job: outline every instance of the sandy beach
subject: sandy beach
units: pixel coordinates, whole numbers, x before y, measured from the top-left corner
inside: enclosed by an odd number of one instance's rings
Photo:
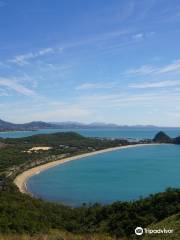
[[[33,176],[34,175],[39,174],[39,173],[48,169],[67,162],[95,155],[113,151],[129,148],[136,147],[146,146],[153,145],[158,145],[154,143],[151,144],[138,144],[123,146],[121,146],[110,148],[105,149],[79,155],[58,160],[47,163],[30,169],[25,171],[19,175],[15,178],[14,182],[19,189],[20,192],[32,195],[28,190],[26,184],[29,178]]]

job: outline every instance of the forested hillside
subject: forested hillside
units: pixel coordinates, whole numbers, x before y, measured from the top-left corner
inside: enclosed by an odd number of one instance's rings
[[[138,226],[146,227],[159,222],[172,215],[180,212],[180,189],[167,189],[166,192],[154,194],[146,198],[142,198],[136,201],[124,202],[118,202],[108,205],[95,204],[93,205],[84,205],[78,208],[74,208],[57,203],[48,202],[40,199],[36,199],[24,194],[20,193],[17,188],[13,183],[14,177],[25,169],[45,162],[54,160],[58,157],[63,156],[69,156],[87,152],[91,152],[96,150],[130,144],[127,140],[118,140],[87,138],[75,133],[58,133],[47,135],[39,135],[18,139],[1,139],[0,158],[0,169],[1,173],[0,186],[0,230],[1,236],[7,236],[9,237],[13,234],[19,240],[21,235],[32,236],[35,240],[38,233],[39,239],[59,239],[97,239],[109,239],[113,238],[124,239],[130,239],[134,237],[134,229]],[[44,146],[48,147],[48,151],[39,150],[34,151],[30,149],[39,146]]]

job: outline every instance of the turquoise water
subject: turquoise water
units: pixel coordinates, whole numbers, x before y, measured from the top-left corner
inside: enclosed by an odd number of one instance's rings
[[[79,133],[85,136],[92,137],[102,137],[121,138],[131,138],[136,139],[149,138],[153,138],[157,132],[161,130],[166,132],[169,136],[174,137],[180,135],[180,128],[159,128],[155,129],[141,128],[135,128],[131,129],[127,128],[122,128],[124,129],[44,129],[36,131],[24,131],[0,132],[0,137],[5,138],[9,137],[10,138],[17,138],[29,136],[37,134],[53,133],[55,132],[74,131]]]
[[[111,203],[118,200],[133,200],[137,199],[141,196],[147,196],[152,193],[163,191],[168,187],[180,187],[180,146],[174,145],[165,145],[147,146],[124,149],[112,152],[105,153],[66,163],[55,167],[41,173],[30,178],[27,184],[28,188],[35,196],[52,201],[59,201],[74,206],[78,206],[85,202],[86,203],[93,203],[98,202],[104,204]]]

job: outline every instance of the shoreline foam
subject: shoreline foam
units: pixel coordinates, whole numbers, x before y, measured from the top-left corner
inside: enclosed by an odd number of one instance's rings
[[[123,149],[135,147],[149,146],[156,145],[160,145],[155,143],[151,143],[149,144],[137,144],[122,146],[114,147],[87,153],[82,154],[70,157],[65,158],[47,163],[41,165],[27,170],[17,176],[14,180],[15,185],[18,187],[20,192],[23,193],[33,196],[32,193],[29,192],[26,184],[29,179],[30,178],[35,175],[41,173],[41,172],[65,163],[70,161],[77,160],[83,158],[85,158],[91,156],[108,152],[115,151]]]

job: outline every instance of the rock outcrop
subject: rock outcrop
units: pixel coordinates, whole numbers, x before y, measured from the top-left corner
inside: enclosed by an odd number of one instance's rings
[[[168,135],[161,131],[157,133],[154,138],[153,141],[157,143],[173,143],[173,139],[171,139]]]

